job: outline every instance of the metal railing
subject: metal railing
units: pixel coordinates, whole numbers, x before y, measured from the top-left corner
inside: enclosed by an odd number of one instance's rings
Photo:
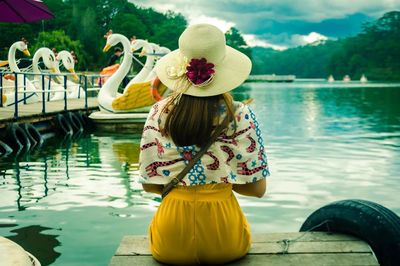
[[[78,91],[78,98],[84,97],[84,108],[88,113],[88,97],[96,97],[98,92],[103,84],[100,75],[92,74],[88,75],[80,73],[76,74],[79,78],[79,82],[71,84],[71,81],[68,81],[68,77],[76,76],[75,74],[65,73],[56,74],[54,73],[41,73],[4,71],[0,73],[0,107],[14,106],[14,119],[19,119],[19,106],[21,105],[30,104],[29,99],[33,96],[40,99],[34,102],[42,102],[42,108],[41,113],[46,115],[46,103],[50,101],[64,101],[64,111],[68,111],[68,99],[73,99],[68,97],[68,86],[75,86]],[[3,99],[3,95],[10,97],[12,94],[14,97],[14,101],[4,106]],[[63,92],[63,98],[52,100],[52,95]],[[33,84],[36,83],[41,83],[39,88]],[[6,77],[8,74],[10,79],[7,81]],[[83,95],[81,95],[81,89],[84,91]],[[52,87],[52,83],[57,85]],[[6,92],[11,89],[11,92]],[[103,74],[101,77],[105,77]],[[22,82],[24,84],[18,84]]]

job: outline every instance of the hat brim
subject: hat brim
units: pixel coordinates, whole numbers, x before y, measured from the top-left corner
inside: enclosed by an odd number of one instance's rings
[[[216,63],[214,68],[215,72],[213,80],[208,85],[201,87],[191,85],[184,93],[184,94],[193,96],[202,97],[212,96],[222,94],[231,90],[232,90],[240,85],[246,80],[250,73],[252,64],[250,60],[246,55],[235,49],[229,46],[226,46],[226,54],[222,61],[217,64]],[[173,90],[175,89],[175,83],[177,80],[168,76],[167,69],[170,66],[175,66],[178,59],[181,55],[179,49],[177,49],[162,57],[157,63],[155,67],[157,75],[161,82],[169,88]]]

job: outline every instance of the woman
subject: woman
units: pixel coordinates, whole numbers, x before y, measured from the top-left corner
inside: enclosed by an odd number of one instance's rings
[[[263,142],[256,118],[252,110],[242,103],[234,102],[228,92],[243,83],[250,73],[251,63],[248,57],[225,44],[225,36],[218,28],[207,24],[199,24],[187,28],[179,38],[179,48],[160,59],[155,67],[159,79],[173,91],[173,95],[153,105],[145,125],[141,141],[140,168],[141,181],[145,191],[161,194],[164,187],[174,179],[212,137],[212,132],[222,124],[224,130],[201,158],[194,165],[187,174],[163,200],[149,227],[150,246],[153,257],[163,263],[182,265],[205,264],[221,264],[243,257],[249,250],[251,242],[249,225],[232,191],[248,196],[262,197],[266,189],[265,177],[269,174]]]

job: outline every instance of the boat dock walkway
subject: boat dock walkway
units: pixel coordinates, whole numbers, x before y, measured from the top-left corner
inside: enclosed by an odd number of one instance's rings
[[[375,266],[379,265],[371,249],[367,243],[357,238],[352,236],[334,233],[318,232],[297,232],[295,233],[279,233],[257,234],[252,237],[253,244],[247,256],[239,260],[226,265],[243,265],[262,266],[266,265],[283,266],[290,266],[307,265],[314,266],[318,265],[331,266],[335,266],[339,265],[344,266],[356,265]],[[152,258],[149,248],[148,237],[128,235],[123,238],[115,254],[112,258],[109,266],[122,266],[135,265],[150,266],[163,265]]]
[[[86,106],[85,98],[77,99],[68,99],[66,107],[64,100],[56,101],[49,101],[45,103],[45,109],[43,113],[43,103],[41,102],[34,103],[22,105],[18,105],[18,122],[28,122],[32,123],[51,119],[57,114],[66,110],[71,111],[78,111],[80,110],[85,111],[89,110],[98,109],[97,97],[87,97],[87,109]],[[15,106],[4,107],[0,108],[0,128],[4,128],[10,123],[16,121],[15,116]]]

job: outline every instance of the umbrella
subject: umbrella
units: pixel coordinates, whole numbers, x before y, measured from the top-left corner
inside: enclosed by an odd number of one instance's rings
[[[0,0],[0,22],[22,23],[26,23],[35,21],[40,20],[53,18],[54,16],[49,10],[45,4],[40,0]]]

